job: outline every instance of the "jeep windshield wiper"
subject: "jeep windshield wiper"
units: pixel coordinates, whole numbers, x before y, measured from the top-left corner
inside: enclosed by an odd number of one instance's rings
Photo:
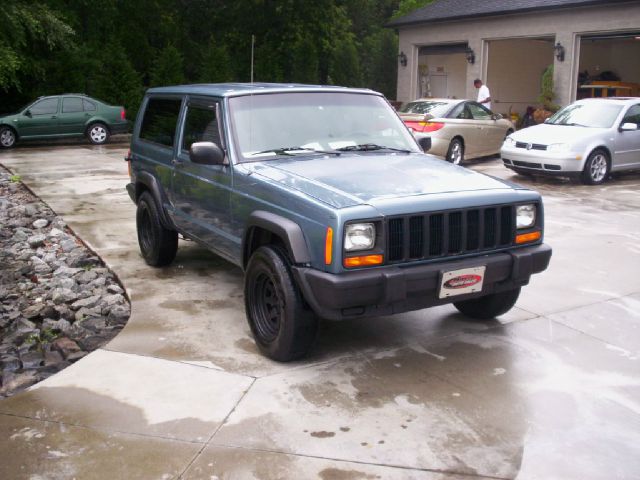
[[[262,154],[273,153],[277,155],[285,155],[294,156],[298,154],[294,152],[311,152],[325,154],[332,154],[338,156],[342,154],[337,151],[331,151],[321,150],[305,147],[281,147],[275,148],[252,153],[251,155],[253,156]]]
[[[341,151],[368,151],[389,150],[397,152],[407,153],[411,153],[411,151],[406,149],[401,149],[385,146],[374,144],[362,144],[358,145],[351,145],[335,149]]]

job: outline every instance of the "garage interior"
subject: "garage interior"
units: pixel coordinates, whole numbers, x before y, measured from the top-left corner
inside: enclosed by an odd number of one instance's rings
[[[613,34],[582,36],[580,40],[580,52],[578,74],[577,98],[624,96],[640,96],[640,32],[626,32]]]
[[[467,67],[466,52],[468,47],[466,43],[419,47],[418,77],[418,97],[451,98],[465,98],[466,92],[466,84]]]
[[[537,99],[540,93],[542,75],[548,67],[554,63],[554,37],[541,37],[537,38],[493,40],[488,42],[487,83],[491,93],[493,110],[507,117],[511,114],[517,114],[517,118],[522,118],[526,112],[528,107],[537,105]]]

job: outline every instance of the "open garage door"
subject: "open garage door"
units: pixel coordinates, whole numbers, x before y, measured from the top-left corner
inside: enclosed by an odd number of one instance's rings
[[[418,81],[418,97],[447,98],[465,98],[466,92],[466,71],[467,67],[466,52],[469,46],[465,43],[425,46],[420,47],[419,52]]]
[[[542,76],[547,67],[554,64],[554,37],[493,40],[488,42],[487,84],[491,92],[492,104],[492,110],[505,116],[509,114],[518,114],[513,119],[523,118],[529,106],[535,107],[538,103],[537,99],[540,93]]]
[[[640,31],[638,32],[614,33],[582,36],[580,42],[580,50],[577,98],[624,96],[640,96]]]

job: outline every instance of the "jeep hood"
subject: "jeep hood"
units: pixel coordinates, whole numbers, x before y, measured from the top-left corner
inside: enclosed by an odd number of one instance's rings
[[[343,154],[339,156],[305,157],[298,156],[290,158],[242,164],[238,167],[248,174],[261,176],[287,187],[296,190],[336,208],[367,204],[375,206],[378,201],[412,196],[482,190],[507,190],[511,188],[508,184],[465,168],[453,165],[430,155],[418,154],[394,154],[367,153],[363,154]]]

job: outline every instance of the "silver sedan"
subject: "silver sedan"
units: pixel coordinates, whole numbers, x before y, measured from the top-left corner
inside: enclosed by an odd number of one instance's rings
[[[499,114],[494,113],[482,105],[474,101],[454,99],[425,98],[416,100],[405,105],[399,110],[400,117],[417,138],[424,137],[431,137],[431,143],[430,154],[443,157],[454,164],[460,164],[466,159],[474,158],[497,154],[505,137],[515,130],[514,125]]]
[[[640,168],[640,98],[601,98],[580,100],[564,108],[551,117],[543,124],[524,129],[510,135],[505,141],[501,150],[501,155],[505,166],[521,174],[540,174],[575,177],[580,178],[583,183],[592,185],[604,183],[611,172]]]

